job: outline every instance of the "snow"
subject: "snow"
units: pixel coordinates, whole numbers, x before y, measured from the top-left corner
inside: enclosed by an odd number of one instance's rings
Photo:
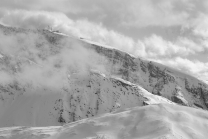
[[[76,73],[66,75],[69,82],[70,88],[61,88],[53,91],[51,88],[31,87],[16,88],[12,85],[0,86],[0,128],[0,139],[69,139],[138,139],[206,139],[208,135],[207,131],[208,127],[208,114],[206,110],[208,105],[208,98],[207,94],[208,90],[208,86],[197,79],[173,69],[157,63],[142,59],[137,58],[124,52],[115,49],[110,46],[105,45],[84,39],[79,39],[73,36],[66,35],[62,33],[49,31],[45,30],[44,34],[49,37],[57,37],[62,38],[62,36],[77,40],[82,41],[93,46],[92,48],[101,46],[98,53],[107,57],[111,63],[112,67],[110,66],[113,70],[127,71],[128,73],[121,72],[107,76],[99,71],[92,71],[84,76],[77,75]],[[175,94],[181,100],[187,101],[187,106],[204,108],[202,110],[181,106],[171,101]],[[31,65],[36,63],[28,59]],[[4,59],[4,55],[0,55],[0,59]],[[12,33],[17,28],[9,30]],[[16,33],[22,31],[17,29]],[[10,29],[10,27],[5,28]]]
[[[96,42],[85,38],[81,38],[80,40],[86,42],[86,43],[99,46],[113,50],[119,51],[127,54],[131,56],[131,57],[135,57],[135,56],[129,53],[125,52],[122,50],[108,45]]]
[[[37,90],[31,90],[24,94],[17,95],[14,99],[11,95],[9,98],[0,101],[1,106],[0,109],[1,113],[0,114],[0,127],[15,126],[47,126],[62,125],[57,121],[58,115],[58,111],[54,110],[54,108],[57,104],[56,105],[57,99],[58,99],[63,97],[61,93],[50,92],[49,90],[45,91],[36,89]],[[41,93],[36,93],[36,91],[38,92],[39,91]]]
[[[0,129],[0,139],[29,139],[93,139],[194,139],[206,139],[208,136],[207,128],[208,130],[208,112],[201,110],[182,106],[169,104],[157,104],[141,107],[136,107],[117,111],[113,113],[108,114],[104,114],[98,117],[96,117],[85,119],[68,124],[61,127],[47,127],[41,128],[19,127],[4,128]]]
[[[63,121],[67,123],[101,114],[111,112],[117,109],[121,108],[121,109],[138,106],[143,106],[145,102],[146,105],[162,103],[174,103],[167,99],[160,96],[154,95],[150,93],[141,87],[137,85],[131,83],[119,78],[107,77],[103,74],[93,72],[84,77],[74,74],[70,75],[70,91],[67,92],[61,89],[57,90],[50,90],[50,88],[26,88],[25,92],[13,90],[12,88],[7,87],[7,90],[12,93],[9,95],[8,93],[0,94],[2,98],[0,101],[0,127],[17,126],[59,126],[63,124],[60,120],[61,117]]]
[[[108,45],[102,44],[88,39],[83,38],[79,39],[90,44],[95,44],[93,45],[101,46],[107,48],[114,49],[114,48]]]
[[[7,128],[9,127],[0,128],[0,139],[41,139],[50,137],[55,134],[56,134],[58,130],[61,127],[57,126],[51,126],[49,127],[13,127]]]

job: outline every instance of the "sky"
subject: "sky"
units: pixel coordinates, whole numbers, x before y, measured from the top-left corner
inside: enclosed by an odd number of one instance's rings
[[[204,80],[208,80],[208,0],[0,0],[0,23],[5,25],[18,27],[31,28],[46,28],[49,26],[66,34],[72,35],[108,45],[129,53],[137,57],[141,57],[161,63],[172,67],[195,76]]]

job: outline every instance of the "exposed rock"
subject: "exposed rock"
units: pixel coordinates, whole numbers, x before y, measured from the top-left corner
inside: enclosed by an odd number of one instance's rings
[[[188,102],[182,97],[175,95],[176,96],[172,96],[172,101],[179,104],[186,106],[188,106]]]
[[[196,103],[194,103],[195,106],[202,109],[204,108],[200,105]]]
[[[186,101],[181,91],[181,89],[178,85],[175,89],[175,91],[171,99],[172,99],[172,101],[185,106],[189,106],[188,105],[187,99]]]

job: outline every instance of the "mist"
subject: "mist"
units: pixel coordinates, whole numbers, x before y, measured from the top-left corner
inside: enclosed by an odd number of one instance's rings
[[[5,34],[4,30],[0,30],[0,36],[2,41],[0,43],[0,54],[2,55],[0,59],[0,84],[4,85],[11,84],[15,82],[22,86],[41,87],[46,87],[54,89],[59,89],[65,87],[70,87],[69,84],[72,73],[83,77],[89,74],[91,70],[96,70],[100,71],[104,73],[107,71],[105,67],[106,59],[98,54],[93,50],[88,48],[78,40],[65,37],[58,38],[55,42],[51,42],[47,40],[47,36],[52,34],[48,31],[46,35],[42,34],[41,31],[33,32],[29,31],[22,33],[21,32],[17,33]]]

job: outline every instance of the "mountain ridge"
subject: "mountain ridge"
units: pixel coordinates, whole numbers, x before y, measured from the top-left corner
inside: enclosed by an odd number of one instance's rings
[[[50,88],[38,86],[37,89],[33,86],[26,84],[26,86],[22,85],[17,82],[13,82],[5,86],[2,85],[0,89],[1,100],[1,110],[5,112],[0,117],[0,125],[5,126],[18,126],[22,125],[33,126],[60,125],[107,112],[111,112],[121,107],[124,108],[135,106],[140,106],[164,102],[166,103],[170,103],[174,102],[178,104],[207,110],[208,104],[208,85],[189,75],[184,74],[157,63],[140,58],[136,58],[126,53],[114,48],[110,49],[87,42],[82,39],[71,37],[46,30],[35,30],[14,28],[1,26],[3,29],[3,35],[10,37],[10,35],[14,36],[20,34],[25,34],[29,36],[34,34],[38,35],[37,39],[42,39],[35,42],[34,47],[41,50],[41,52],[46,43],[52,53],[40,55],[40,58],[44,60],[52,54],[57,56],[59,53],[59,48],[62,49],[62,40],[67,38],[68,39],[74,41],[83,47],[99,55],[101,55],[100,59],[103,65],[107,67],[106,72],[106,76],[90,70],[89,74],[82,74],[77,73],[77,69],[83,70],[79,68],[75,69],[70,69],[66,76],[66,83],[71,88],[63,87],[58,90],[52,91]],[[33,60],[16,57],[5,54],[2,54],[1,63],[3,66],[0,70],[7,71],[11,70],[10,74],[14,75],[22,70],[22,66],[27,65],[34,65],[35,62],[41,69],[45,65],[39,65]],[[19,112],[13,110],[18,108],[25,107],[25,111]],[[36,97],[32,96],[37,92],[42,92],[46,97],[39,93]],[[55,64],[57,70],[61,66],[59,62]],[[23,95],[28,93],[33,95],[28,98]],[[26,101],[27,106],[24,106],[20,103]],[[16,117],[10,116],[13,112]],[[135,94],[140,94],[137,99]],[[38,117],[45,117],[42,119],[38,119]],[[15,63],[10,63],[13,59]],[[22,115],[26,113],[26,118]],[[34,117],[32,121],[29,117]],[[81,52],[79,48],[77,52]],[[88,68],[88,64],[84,69]],[[129,86],[127,90],[125,86]],[[109,93],[111,97],[107,97]],[[115,89],[115,86],[120,89]],[[145,95],[140,95],[145,92]],[[86,106],[85,102],[89,103]],[[108,99],[112,97],[114,99]],[[27,113],[31,114],[28,116]],[[73,79],[73,81],[68,80]]]

